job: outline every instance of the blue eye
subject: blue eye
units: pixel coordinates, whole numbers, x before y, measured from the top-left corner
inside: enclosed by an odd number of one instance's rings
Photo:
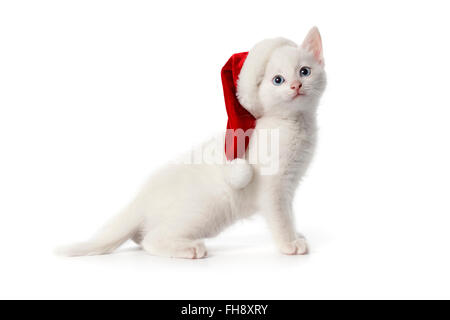
[[[278,86],[284,83],[285,81],[285,79],[280,75],[276,75],[273,79],[272,81],[275,86]]]
[[[310,75],[311,73],[311,68],[307,67],[302,67],[300,70],[300,77],[306,77]]]

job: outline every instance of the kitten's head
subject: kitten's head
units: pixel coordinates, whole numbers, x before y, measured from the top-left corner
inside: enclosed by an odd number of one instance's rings
[[[294,43],[282,38],[270,39],[260,42],[250,51],[239,76],[238,89],[238,98],[242,105],[256,117],[273,114],[286,116],[304,111],[315,110],[326,85],[326,79],[321,38],[318,28],[313,28],[308,34],[302,45],[298,46]]]

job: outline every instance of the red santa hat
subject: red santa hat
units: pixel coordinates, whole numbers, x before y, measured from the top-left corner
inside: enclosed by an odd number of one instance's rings
[[[275,49],[284,46],[298,46],[290,40],[282,38],[275,38],[262,41],[256,45],[248,52],[233,54],[222,69],[221,73],[226,109],[228,116],[227,130],[225,140],[225,153],[228,160],[232,160],[238,158],[245,158],[245,153],[247,149],[252,130],[256,127],[257,118],[260,116],[260,108],[258,100],[258,87],[264,75],[266,65]],[[246,145],[241,147],[242,142]]]

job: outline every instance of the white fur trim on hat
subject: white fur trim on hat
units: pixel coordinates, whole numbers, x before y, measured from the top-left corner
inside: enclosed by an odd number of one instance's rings
[[[253,116],[258,117],[257,111],[258,101],[258,87],[264,75],[266,66],[274,50],[280,47],[287,46],[298,46],[295,43],[287,39],[279,37],[281,38],[266,39],[258,43],[250,50],[241,70],[237,84],[237,96],[241,105],[250,112]]]

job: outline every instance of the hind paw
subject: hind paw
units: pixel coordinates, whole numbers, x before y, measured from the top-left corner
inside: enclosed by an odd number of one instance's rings
[[[205,246],[203,242],[195,242],[183,247],[180,248],[171,256],[175,258],[196,259],[201,259],[206,257],[207,255],[207,251]]]
[[[302,255],[307,254],[308,248],[307,249],[307,244],[305,238],[301,237],[298,238],[291,242],[286,243],[281,246],[281,251],[283,254],[290,255]]]
[[[198,241],[188,240],[173,240],[166,239],[162,240],[154,239],[149,237],[144,239],[142,243],[143,248],[149,253],[153,255],[160,256],[175,258],[192,259],[198,259],[205,258],[207,254],[206,248],[203,241],[197,240]]]

